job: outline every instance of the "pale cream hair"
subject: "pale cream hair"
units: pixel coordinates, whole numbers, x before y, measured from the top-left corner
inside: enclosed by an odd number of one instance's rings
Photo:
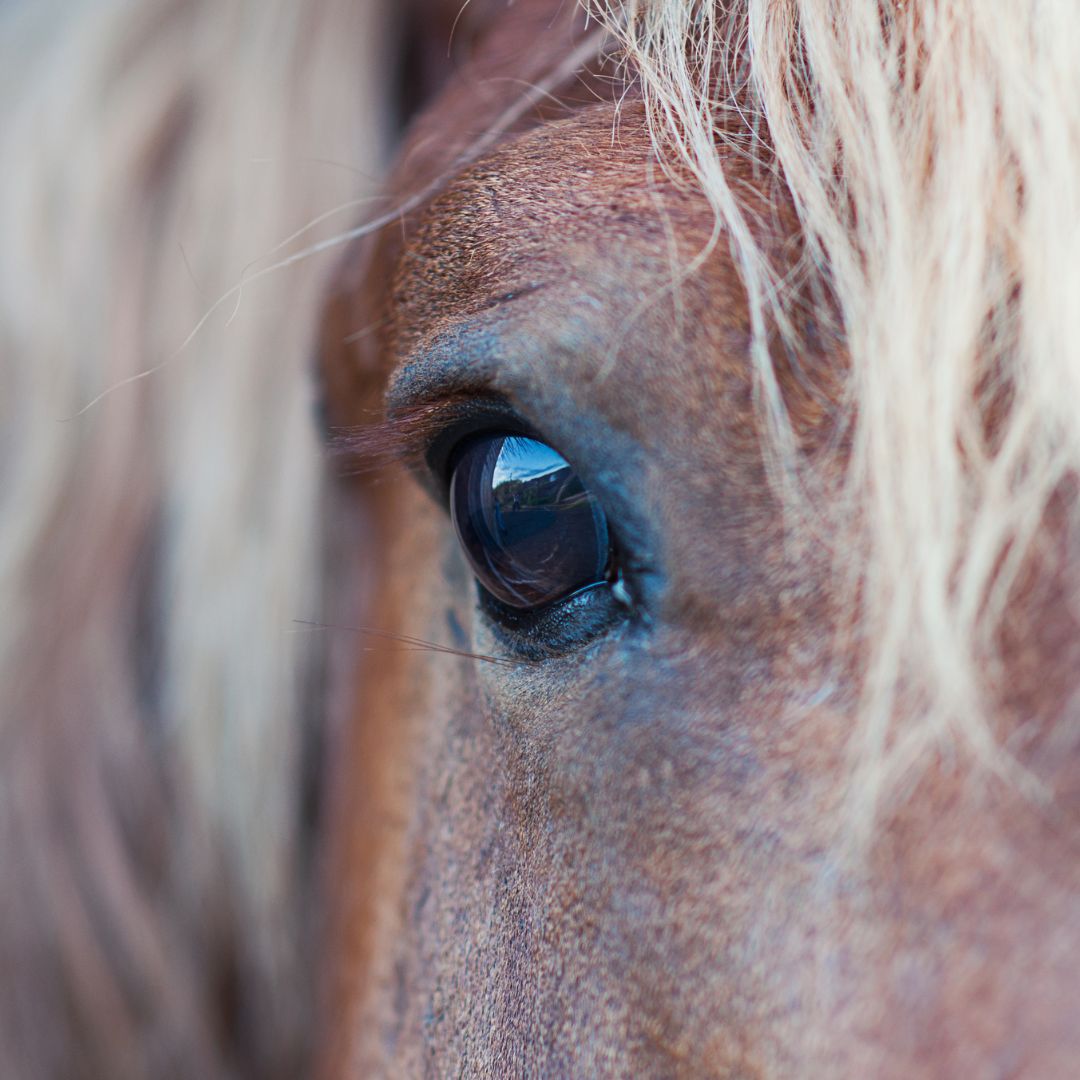
[[[307,372],[325,264],[307,257],[255,278],[259,270],[319,243],[349,238],[331,212],[372,192],[390,109],[383,5],[348,0],[25,0],[0,6],[0,378],[0,866],[0,1074],[10,1075],[298,1074],[310,1017],[304,817],[300,791],[304,742],[321,711],[319,653],[292,620],[320,618],[320,465]],[[996,669],[995,642],[1018,565],[1033,545],[1049,498],[1080,461],[1080,258],[1080,22],[1069,4],[974,0],[756,0],[718,5],[680,0],[589,0],[644,91],[661,160],[691,175],[717,211],[717,242],[731,244],[742,268],[758,333],[754,356],[778,485],[794,503],[815,491],[801,472],[767,344],[770,323],[787,324],[786,295],[725,177],[723,159],[737,126],[766,140],[805,226],[811,260],[832,289],[851,360],[847,407],[855,418],[849,504],[865,508],[866,551],[858,554],[870,672],[854,743],[860,803],[868,810],[936,744],[960,738],[994,766],[1009,770],[984,719]],[[991,447],[975,399],[981,381],[1009,388],[1012,401]],[[899,688],[921,707],[897,723]],[[296,229],[330,215],[278,250]]]
[[[723,158],[733,150],[775,159],[803,223],[811,257],[834,293],[851,363],[846,409],[855,420],[848,497],[866,529],[866,551],[836,553],[855,568],[869,670],[853,746],[853,810],[864,827],[934,751],[962,746],[1037,797],[1048,797],[1012,760],[988,722],[1002,688],[999,632],[1025,559],[1033,554],[1048,505],[1080,465],[1080,21],[1073,4],[1004,0],[751,0],[719,4],[682,0],[590,0],[593,13],[613,31],[644,92],[660,157],[689,172],[712,203],[719,226],[741,265],[757,330],[755,368],[781,487],[787,497],[814,492],[800,468],[766,338],[772,320],[790,328],[785,292],[726,179]],[[988,432],[987,401],[997,394],[1002,406]]]
[[[259,269],[368,215],[383,159],[395,72],[385,70],[389,8],[347,0],[28,0],[0,5],[0,379],[0,867],[0,1075],[300,1076],[312,1010],[310,921],[303,883],[312,877],[300,775],[323,709],[320,651],[293,621],[322,615],[322,461],[310,356],[330,260],[311,259],[251,282],[177,351],[217,298]]]

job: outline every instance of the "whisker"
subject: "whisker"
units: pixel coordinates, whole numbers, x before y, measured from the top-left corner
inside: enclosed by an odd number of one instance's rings
[[[248,262],[241,270],[235,306],[225,325],[230,327],[241,309],[244,288],[249,278],[249,274],[255,266],[278,253],[295,241],[327,220],[345,211],[364,206],[372,202],[387,201],[388,195],[373,195],[346,201],[320,214],[313,218],[262,255]]]
[[[453,21],[448,39],[446,55],[449,60],[451,57],[454,37],[459,23],[466,10],[471,2],[471,0],[464,0]]]
[[[529,666],[531,662],[527,660],[518,660],[477,653],[410,636],[373,627],[323,623],[295,618],[294,623],[309,630],[324,630],[344,631],[368,635],[389,641],[410,646],[406,649],[382,651],[398,651],[402,652],[425,651],[455,656],[505,666]],[[373,648],[369,648],[364,651],[380,651]]]
[[[389,318],[383,318],[371,323],[363,328],[344,337],[341,342],[342,345],[349,345],[354,344],[370,336],[389,324]]]

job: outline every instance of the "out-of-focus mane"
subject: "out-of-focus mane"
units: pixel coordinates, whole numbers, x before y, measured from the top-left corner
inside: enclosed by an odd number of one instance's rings
[[[300,782],[325,706],[317,636],[299,631],[292,620],[320,617],[322,465],[309,367],[327,262],[310,261],[261,279],[216,315],[181,354],[169,359],[218,296],[275,258],[342,229],[368,210],[354,200],[374,194],[389,126],[391,72],[381,68],[390,34],[383,6],[346,0],[206,2],[202,0],[95,0],[5,5],[0,15],[0,80],[3,84],[0,292],[4,464],[0,467],[0,864],[4,865],[0,904],[0,1074],[7,1076],[300,1076],[312,1011],[309,913],[311,800]],[[160,369],[79,412],[103,390],[163,363]],[[337,207],[341,210],[276,253],[280,241]]]

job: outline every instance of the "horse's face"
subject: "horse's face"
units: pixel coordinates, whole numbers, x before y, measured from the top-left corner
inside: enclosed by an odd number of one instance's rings
[[[1022,1066],[1050,1075],[1078,1048],[1068,990],[1080,923],[1057,845],[1019,795],[969,787],[957,772],[935,771],[881,822],[874,844],[849,858],[849,749],[860,671],[835,553],[860,541],[824,502],[814,523],[786,519],[769,480],[751,369],[746,299],[723,240],[690,276],[677,275],[708,243],[713,219],[702,198],[671,186],[654,166],[639,114],[630,108],[612,140],[613,109],[600,103],[517,136],[442,188],[396,253],[383,328],[394,368],[387,393],[391,415],[418,417],[418,485],[398,477],[366,491],[388,554],[365,623],[511,663],[421,652],[391,652],[365,637],[358,706],[340,769],[336,853],[339,1063],[383,1064],[391,1075],[674,1075],[777,1073],[903,1074],[913,1067],[1006,1074]],[[475,581],[445,506],[450,479],[471,439],[523,430],[557,450],[598,502],[615,552],[595,588],[525,610],[492,600]],[[844,465],[830,404],[843,350],[807,325],[805,354],[780,387],[825,490]],[[734,159],[754,214],[774,232],[777,258],[798,256],[792,213]],[[523,548],[521,574],[543,577],[533,549]]]

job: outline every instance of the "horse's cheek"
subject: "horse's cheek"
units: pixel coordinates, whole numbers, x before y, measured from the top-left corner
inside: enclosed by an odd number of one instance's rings
[[[820,821],[823,790],[801,776],[791,696],[755,693],[763,675],[759,659],[744,648],[701,662],[688,642],[626,632],[566,660],[520,669],[428,656],[416,658],[414,671],[430,690],[412,700],[414,809],[409,826],[396,966],[402,985],[394,1046],[402,1063],[422,1044],[445,1066],[460,1060],[498,1071],[530,1048],[556,1070],[578,1071],[616,1060],[626,1069],[654,1071],[680,1059],[693,1071],[748,1070],[785,1061],[785,1051],[749,1035],[768,1011],[781,973],[799,969],[800,949],[827,920],[815,898],[824,869],[821,837],[795,823]],[[444,636],[455,622],[477,649],[486,641],[475,619],[472,586],[444,541],[440,579],[425,583],[421,622],[409,633]],[[804,724],[802,752],[813,739],[821,739]]]

